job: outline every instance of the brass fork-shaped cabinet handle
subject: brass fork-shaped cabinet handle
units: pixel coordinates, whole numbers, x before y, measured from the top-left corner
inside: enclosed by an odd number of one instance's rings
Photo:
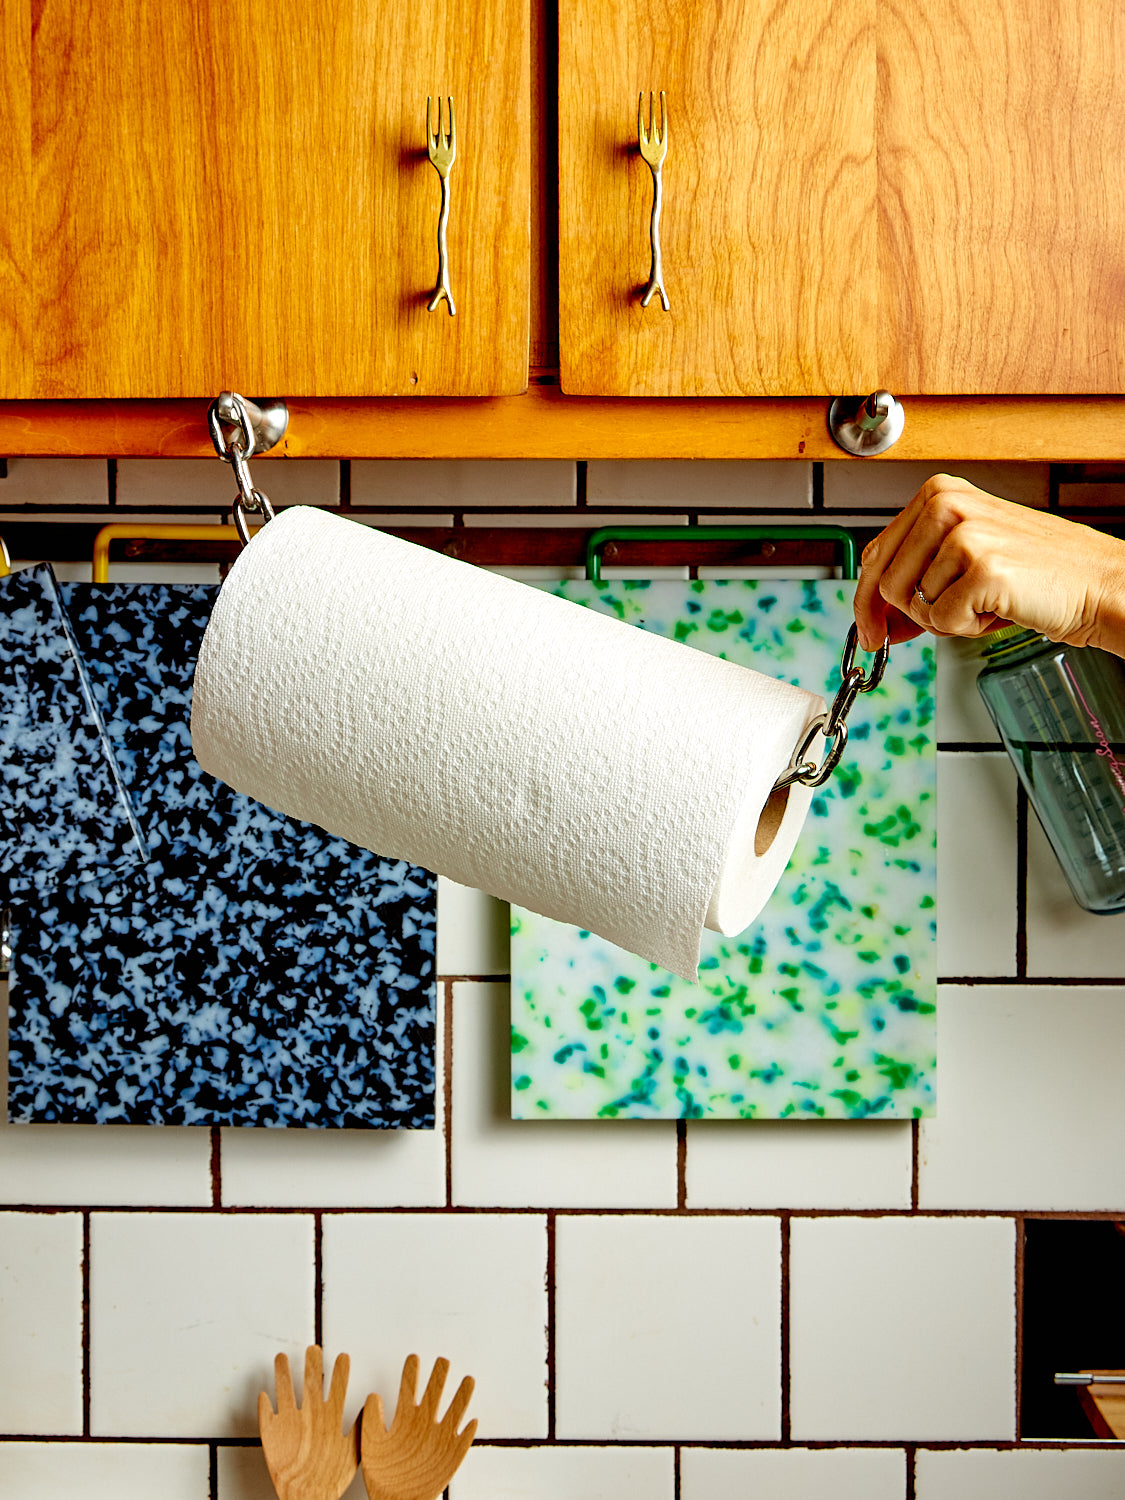
[[[456,311],[449,280],[446,235],[450,206],[449,174],[456,155],[456,140],[453,101],[450,95],[448,101],[448,130],[443,132],[442,115],[442,100],[438,98],[436,133],[431,124],[431,97],[427,98],[426,122],[428,159],[438,173],[441,183],[441,207],[437,233],[439,266],[437,286],[428,304],[428,311],[434,311],[444,299],[450,316],[455,315]]]
[[[638,114],[638,133],[640,154],[650,169],[653,180],[653,197],[650,223],[651,259],[650,277],[641,297],[641,307],[646,309],[655,294],[659,294],[664,311],[669,311],[670,305],[663,283],[662,263],[659,230],[662,201],[662,168],[667,152],[667,111],[665,94],[662,90],[659,95],[660,107],[660,124],[656,124],[653,94],[649,95],[649,123],[646,130],[643,92],[639,95]]]

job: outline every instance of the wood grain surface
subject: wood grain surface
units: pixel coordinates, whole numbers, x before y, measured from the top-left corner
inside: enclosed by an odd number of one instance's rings
[[[0,180],[4,185],[4,208],[0,216],[0,390],[14,398],[29,396],[33,393],[30,339],[32,320],[29,298],[30,244],[31,152],[30,74],[31,0],[5,0],[0,9]]]
[[[287,434],[274,450],[253,462],[268,465],[288,457],[494,459],[797,459],[871,465],[914,460],[941,466],[974,459],[1075,463],[1125,460],[1125,398],[919,398],[908,401],[905,433],[892,450],[877,458],[854,459],[834,444],[827,427],[826,399],[606,399],[564,396],[555,385],[532,385],[524,395],[461,402],[405,398],[382,400],[293,400]],[[206,428],[207,401],[0,402],[0,456],[205,457],[217,463]]]
[[[1125,1439],[1125,1372],[1117,1370],[1107,1370],[1097,1369],[1087,1373],[1106,1374],[1122,1374],[1121,1383],[1091,1385],[1078,1388],[1079,1400],[1098,1438],[1116,1440]]]
[[[512,393],[524,389],[527,369],[529,220],[529,0],[451,0],[439,6],[401,5],[392,0],[277,0],[266,15],[244,0],[135,0],[124,6],[38,0],[33,62],[35,331],[35,394],[39,396],[164,397],[212,393],[228,388],[293,395]],[[454,95],[458,134],[448,238],[457,317],[425,311],[437,277],[438,178],[425,153],[426,96]]]
[[[1110,393],[1125,390],[1125,6],[1104,0],[882,0],[879,11],[878,171],[879,263],[879,381],[897,393]]]
[[[875,389],[877,355],[876,323],[875,0],[730,0],[722,6],[675,0],[656,6],[633,0],[560,0],[559,81],[560,286],[560,359],[562,387],[568,392],[638,395],[812,395]],[[651,178],[637,151],[637,95],[666,91],[669,118],[661,241],[670,312],[639,306],[639,291],[649,275]]]
[[[560,323],[562,383],[568,392],[649,395],[859,394],[883,385],[898,394],[1109,394],[1125,387],[1125,7],[1096,0],[875,0],[735,0],[722,6],[680,0],[651,11],[634,0],[560,0]],[[670,115],[662,239],[671,313],[639,309],[637,293],[648,271],[649,174],[635,151],[637,91],[667,91]]]

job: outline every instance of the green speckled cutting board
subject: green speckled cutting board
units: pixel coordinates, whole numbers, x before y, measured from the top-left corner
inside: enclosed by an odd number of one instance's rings
[[[790,864],[763,914],[737,938],[704,932],[699,985],[693,985],[599,938],[514,906],[512,910],[512,1113],[514,1118],[912,1118],[934,1113],[936,1016],[934,651],[925,637],[894,648],[881,687],[857,699],[849,718],[850,739],[842,764],[816,795]],[[830,700],[838,685],[840,655],[852,617],[852,582],[726,581],[570,582],[548,586],[566,598],[822,694]],[[609,697],[590,714],[613,714]]]

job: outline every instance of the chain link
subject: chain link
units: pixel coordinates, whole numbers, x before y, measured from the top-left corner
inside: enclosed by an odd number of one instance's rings
[[[256,441],[246,403],[239,394],[231,392],[212,403],[208,413],[209,431],[218,456],[231,464],[238,491],[232,506],[234,522],[243,545],[247,545],[251,538],[249,514],[259,514],[263,524],[274,518],[275,513],[267,496],[253,487],[247,461],[255,452]],[[234,428],[228,437],[227,428]]]
[[[873,691],[880,684],[889,656],[889,643],[885,641],[876,654],[869,675],[853,663],[859,640],[857,630],[854,624],[849,630],[841,662],[841,684],[829,709],[810,722],[794,752],[789,764],[776,781],[775,790],[784,788],[798,782],[811,787],[818,787],[824,784],[839,762],[847,745],[848,733],[846,720],[858,694]],[[824,736],[828,749],[819,767],[805,758],[818,733]]]

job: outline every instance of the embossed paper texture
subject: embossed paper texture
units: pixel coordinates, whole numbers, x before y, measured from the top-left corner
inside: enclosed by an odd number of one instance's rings
[[[39,889],[17,914],[11,996],[8,1115],[14,1121],[381,1127],[433,1125],[435,883],[427,871],[365,852],[239,796],[204,775],[192,757],[188,732],[192,670],[217,589],[205,586],[63,585],[60,590],[123,783],[148,843],[148,864],[108,882],[50,895]]]
[[[919,640],[894,647],[880,688],[858,697],[849,717],[850,739],[840,767],[817,793],[788,868],[760,918],[736,938],[705,932],[699,984],[695,986],[588,933],[512,907],[512,1111],[514,1118],[910,1118],[935,1112],[936,996],[934,657],[932,644]],[[733,581],[562,583],[552,591],[635,624],[830,696],[840,683],[840,654],[852,617],[850,582]],[[611,693],[590,714],[613,714]]]

